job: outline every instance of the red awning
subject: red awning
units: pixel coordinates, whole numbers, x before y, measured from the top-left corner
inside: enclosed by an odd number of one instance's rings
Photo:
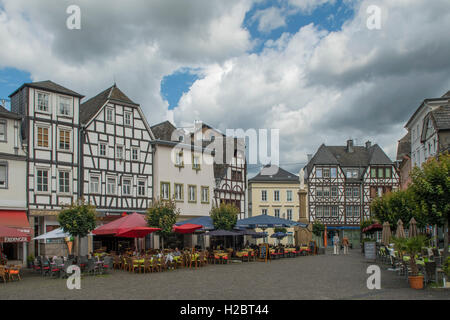
[[[135,228],[121,229],[116,234],[117,237],[136,238],[142,238],[151,233],[157,231],[161,230],[160,228],[144,227],[133,227]]]
[[[0,226],[0,242],[7,243],[28,242],[30,241],[30,235],[25,233],[21,232],[14,228],[9,228],[4,226]]]
[[[367,227],[362,230],[363,233],[370,231],[382,230],[383,228],[384,227],[380,224],[376,223],[377,224],[373,224]]]
[[[140,233],[138,232],[145,233],[145,232],[150,233],[147,222],[144,215],[137,213],[132,213],[134,214],[127,215],[123,217],[104,225],[99,227],[92,231],[93,234],[98,235],[113,235],[117,236],[128,233],[131,235],[133,230],[136,230],[136,234]],[[153,233],[158,228],[151,228]],[[130,236],[123,236],[126,237],[132,237]],[[138,230],[141,229],[141,231]]]
[[[17,229],[20,233],[21,232],[32,235],[31,234],[31,228],[25,211],[2,210],[0,210],[0,226]]]
[[[203,226],[201,225],[187,223],[180,226],[173,226],[173,231],[179,233],[185,234],[188,233],[192,233],[199,229],[203,228]]]

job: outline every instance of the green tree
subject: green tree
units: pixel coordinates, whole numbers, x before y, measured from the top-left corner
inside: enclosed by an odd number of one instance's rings
[[[313,226],[313,231],[312,229],[313,234],[317,236],[317,237],[321,237],[324,231],[325,231],[325,227],[322,223],[318,221],[314,221]]]
[[[427,223],[426,218],[419,209],[417,211],[417,206],[415,201],[413,192],[409,189],[405,190],[401,190],[386,194],[373,200],[371,204],[371,211],[378,220],[382,223],[387,221],[392,229],[396,229],[398,220],[401,219],[406,227],[408,227],[409,221],[414,217],[419,228],[425,227]]]
[[[73,236],[78,238],[78,247],[77,253],[79,257],[80,254],[80,239],[87,236],[91,231],[95,229],[96,225],[96,216],[95,207],[81,200],[77,203],[73,204],[69,207],[62,210],[58,215],[58,221],[62,229]]]
[[[287,229],[283,227],[275,227],[274,229],[274,233],[278,233],[279,232],[283,233],[287,233]]]
[[[232,230],[236,224],[237,220],[237,217],[239,213],[239,209],[233,205],[221,203],[220,207],[216,207],[211,210],[210,215],[213,221],[213,226],[214,224],[215,229]]]
[[[439,155],[437,158],[432,157],[427,162],[423,164],[422,168],[414,168],[411,175],[412,181],[410,188],[413,193],[417,208],[426,218],[428,224],[434,224],[444,228],[444,262],[448,254],[448,247],[449,241],[448,234],[448,230],[450,215],[450,155],[447,153]]]
[[[180,210],[176,208],[176,204],[175,200],[164,200],[160,199],[154,201],[151,206],[147,210],[146,218],[149,226],[158,228],[162,229],[158,233],[162,241],[162,247],[164,247],[165,240],[169,237],[172,232],[173,225],[175,224],[180,214]]]

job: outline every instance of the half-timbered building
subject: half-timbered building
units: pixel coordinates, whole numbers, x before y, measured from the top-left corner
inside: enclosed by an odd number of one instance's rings
[[[23,118],[22,130],[24,147],[27,154],[27,178],[26,193],[30,222],[34,229],[35,236],[52,230],[59,227],[56,216],[63,206],[70,204],[78,199],[79,187],[79,142],[79,104],[83,96],[77,93],[51,81],[43,81],[24,84],[11,95],[11,111],[20,114]],[[51,255],[51,244],[41,243],[36,242],[31,253]]]
[[[203,145],[214,150],[214,174],[215,182],[214,195],[215,203],[218,207],[221,203],[231,204],[237,207],[240,212],[239,219],[246,218],[246,211],[247,205],[246,201],[247,195],[247,167],[245,153],[246,146],[245,139],[227,136],[218,130],[208,125],[204,124],[198,125],[197,123],[195,132],[201,129],[202,134],[193,135],[194,139],[200,139],[203,143]]]
[[[347,235],[355,247],[359,242],[359,223],[370,218],[370,204],[372,199],[385,193],[398,189],[399,185],[399,177],[394,164],[377,144],[373,145],[368,141],[365,146],[354,146],[353,140],[348,140],[346,146],[327,146],[323,143],[307,165],[305,178],[308,186],[309,222],[319,221],[326,225],[330,239],[336,231],[340,236]]]
[[[104,220],[132,212],[145,213],[153,198],[153,148],[151,142],[154,137],[139,105],[128,98],[115,84],[114,85],[80,105],[80,120],[82,124],[81,138],[82,144],[82,188],[81,193],[84,199],[96,207],[100,217]]]

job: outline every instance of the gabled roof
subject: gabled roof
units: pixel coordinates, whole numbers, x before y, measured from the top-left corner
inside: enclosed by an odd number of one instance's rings
[[[353,151],[349,153],[347,146],[325,146],[323,143],[314,156],[309,162],[306,167],[306,177],[311,172],[314,165],[332,165],[336,164],[342,167],[357,167],[364,168],[370,165],[392,165],[392,162],[378,144],[369,147],[357,146],[353,146]]]
[[[0,104],[0,117],[3,117],[11,119],[16,119],[18,120],[22,118],[19,114],[12,112],[8,110],[2,106]]]
[[[248,180],[250,182],[248,183],[255,182],[295,182],[299,183],[299,178],[298,176],[283,169],[277,166],[273,166],[269,165],[263,168],[256,176]],[[276,170],[278,171],[274,174],[271,174],[271,173]],[[269,169],[270,167],[270,171],[268,171]]]
[[[442,101],[445,103],[446,99],[450,104],[450,91],[449,91],[442,96],[443,97],[437,98],[429,98],[424,100],[421,104],[411,116],[407,122],[405,126],[406,129],[414,118],[424,106],[425,105],[429,102],[439,103],[437,102]]]
[[[409,131],[403,138],[398,141],[397,152],[397,160],[402,161],[405,156],[409,156],[410,158],[411,152],[411,134]]]
[[[121,103],[129,104],[139,106],[139,105],[134,102],[130,99],[114,84],[113,86],[107,89],[85,102],[80,105],[80,123],[86,124],[104,105],[108,101],[116,102],[120,104]]]
[[[173,132],[178,129],[169,121],[165,121],[150,127],[156,139],[161,140],[168,141],[172,141],[172,136]]]
[[[14,95],[23,88],[25,87],[29,87],[53,92],[73,96],[81,98],[80,99],[84,97],[84,96],[76,92],[66,88],[49,80],[37,82],[29,83],[25,83],[19,88],[15,91],[8,97],[10,97]]]
[[[436,126],[436,130],[440,131],[441,130],[450,130],[450,105],[445,105],[439,107],[431,112],[431,114],[434,120]],[[449,93],[450,95],[450,90]]]

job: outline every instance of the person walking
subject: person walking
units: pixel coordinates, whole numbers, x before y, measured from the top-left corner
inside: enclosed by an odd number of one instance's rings
[[[339,237],[338,233],[335,233],[334,237],[333,238],[334,251],[334,255],[339,255],[340,248],[339,247]]]
[[[348,238],[345,235],[342,242],[344,249],[344,253],[345,255],[348,254],[349,242]]]

